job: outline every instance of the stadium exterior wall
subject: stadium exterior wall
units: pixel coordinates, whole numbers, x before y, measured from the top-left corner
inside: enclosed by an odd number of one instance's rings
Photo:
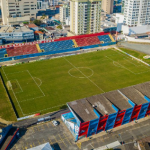
[[[105,131],[111,130],[111,129],[128,123],[145,117],[149,115],[150,115],[150,98],[149,98],[145,96],[145,100],[147,100],[147,103],[146,103],[139,105],[134,104],[131,100],[128,100],[128,102],[132,107],[125,110],[120,110],[120,111],[113,105],[115,111],[116,109],[116,113],[111,114],[102,116],[96,111],[98,110],[93,109],[93,110],[97,117],[96,119],[85,122],[80,122],[79,130],[78,135],[78,139],[76,137],[76,140],[78,140],[82,138],[85,137],[89,137],[100,132]],[[76,119],[76,116],[72,109],[68,105],[68,107],[75,117]],[[67,113],[66,114],[67,116]]]
[[[9,61],[22,59],[27,58],[35,57],[47,55],[55,54],[59,53],[63,53],[68,52],[75,51],[83,49],[87,49],[101,46],[107,46],[112,45],[117,43],[115,42],[111,42],[109,43],[105,43],[96,45],[92,45],[88,46],[80,47],[69,49],[64,50],[52,51],[39,53],[24,55],[16,56],[12,57],[8,57],[0,58],[0,62]]]

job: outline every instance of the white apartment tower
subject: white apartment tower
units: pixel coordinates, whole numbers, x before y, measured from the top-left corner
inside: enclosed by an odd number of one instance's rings
[[[11,25],[18,24],[25,21],[30,21],[30,18],[36,18],[37,8],[37,0],[1,0],[2,17],[3,23],[5,25]]]
[[[60,14],[59,12],[60,20],[61,22],[65,22],[66,20],[70,15],[70,4],[68,3],[66,4],[62,4],[64,5],[60,6]]]
[[[71,20],[70,28],[70,32],[76,35],[85,34],[95,33],[100,32],[101,18],[101,0],[71,0],[70,3],[70,22]]]
[[[131,27],[145,25],[150,25],[150,0],[123,0],[123,4],[124,16],[124,23],[129,26]]]

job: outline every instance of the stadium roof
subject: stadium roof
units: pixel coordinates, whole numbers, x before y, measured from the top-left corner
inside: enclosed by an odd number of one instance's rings
[[[90,104],[95,106],[95,108],[99,113],[103,115],[107,114],[111,114],[117,112],[112,108],[112,104],[101,94],[97,95],[91,97],[88,97],[87,99]]]
[[[71,102],[68,103],[68,104],[75,113],[82,123],[83,122],[84,122],[98,118],[94,112],[92,107],[88,101],[87,102],[86,98],[83,99]]]
[[[122,95],[119,91],[115,90],[117,91],[113,91],[105,93],[104,96],[118,108],[121,110],[123,110],[133,107],[128,103],[128,99]]]
[[[144,94],[145,95],[150,98],[150,82],[145,82],[147,83],[144,83],[132,86],[109,92],[97,95],[92,96],[87,98],[85,98],[71,102],[68,103],[68,105],[74,112],[80,120],[82,122],[84,122],[92,120],[97,118],[99,117],[95,114],[94,109],[101,115],[110,114],[112,114],[116,112],[113,106],[113,105],[117,107],[119,110],[123,110],[134,107],[128,102],[129,99],[134,103],[138,105],[143,104],[149,102],[144,98]]]
[[[148,82],[147,82],[140,84],[134,86],[134,88],[141,92],[144,96],[145,95],[150,98],[150,81]]]
[[[133,100],[131,101],[138,105],[142,104],[143,103],[147,103],[147,101],[144,97],[144,95],[133,87],[129,87],[121,89],[120,90],[128,99]]]

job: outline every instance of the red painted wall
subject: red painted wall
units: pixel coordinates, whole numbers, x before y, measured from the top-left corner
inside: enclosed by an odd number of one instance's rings
[[[138,118],[139,113],[142,106],[143,105],[138,105],[136,106],[135,106],[131,117],[130,121],[132,121]]]
[[[120,126],[122,123],[126,110],[121,110],[123,111],[119,111],[116,118],[114,127]]]
[[[106,116],[101,117],[98,124],[97,132],[100,130],[105,130],[106,122],[107,124],[108,115],[104,115]]]
[[[87,135],[85,136],[87,136],[89,125],[90,122],[89,121],[87,122],[81,123],[80,125],[79,136]]]
[[[149,106],[145,116],[146,116],[150,115],[150,103]]]

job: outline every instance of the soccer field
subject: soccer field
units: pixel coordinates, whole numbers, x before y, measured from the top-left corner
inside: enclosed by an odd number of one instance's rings
[[[54,111],[62,108],[68,102],[98,94],[125,87],[148,81],[150,76],[150,68],[143,64],[132,59],[126,55],[117,51],[108,49],[108,50],[100,51],[77,55],[58,58],[19,65],[14,66],[4,67],[1,69],[2,75],[8,88],[10,94],[15,107],[20,118],[31,114],[40,113],[44,114],[45,113]]]

